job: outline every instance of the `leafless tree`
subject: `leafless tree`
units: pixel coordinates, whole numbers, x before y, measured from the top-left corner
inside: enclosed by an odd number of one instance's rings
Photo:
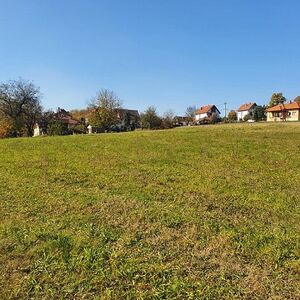
[[[188,106],[190,107],[187,107],[186,112],[186,116],[192,119],[196,116],[195,115],[196,107],[192,106]]]
[[[102,127],[108,129],[114,125],[118,123],[118,117],[117,110],[121,108],[121,101],[118,97],[113,91],[106,89],[101,89],[93,99],[89,105],[91,112],[89,118],[89,123],[95,126]]]
[[[114,91],[112,91],[108,89],[102,89],[97,93],[96,97],[93,98],[89,106],[93,108],[104,108],[110,110],[121,108],[122,104],[121,101]]]

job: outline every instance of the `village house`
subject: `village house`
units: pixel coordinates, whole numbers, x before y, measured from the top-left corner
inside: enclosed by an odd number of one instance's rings
[[[257,105],[256,103],[250,102],[248,103],[244,103],[246,104],[241,105],[237,111],[237,118],[239,121],[243,121],[246,116],[249,116],[249,119],[251,119],[253,118],[253,114],[254,110]]]
[[[118,124],[115,126],[118,126],[121,130],[125,128],[130,130],[140,127],[140,116],[138,111],[137,110],[123,109],[116,109],[117,116],[118,120]]]
[[[197,111],[196,109],[195,116],[195,121],[198,121],[203,119],[208,118],[213,114],[217,114],[215,115],[219,118],[221,113],[215,105],[208,105],[200,107]]]
[[[287,104],[279,104],[275,106],[271,107],[266,110],[267,114],[267,121],[271,122],[282,121],[300,121],[300,104],[297,102],[291,102]]]
[[[79,121],[74,119],[69,112],[61,108],[58,108],[56,113],[52,114],[51,121],[57,121],[62,123],[65,124],[66,129],[71,133],[73,129],[73,127],[81,123]],[[35,124],[34,131],[34,137],[39,136],[46,134],[48,124],[44,124],[47,123],[43,120]]]

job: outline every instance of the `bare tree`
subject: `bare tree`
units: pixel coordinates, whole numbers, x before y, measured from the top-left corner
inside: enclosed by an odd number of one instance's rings
[[[162,127],[165,128],[172,128],[174,124],[173,125],[174,121],[175,114],[174,111],[171,109],[167,110],[163,115],[162,122]]]
[[[0,85],[0,111],[8,118],[9,118],[12,124],[12,136],[21,136],[24,131],[29,136],[33,136],[33,129],[34,125],[38,119],[41,115],[42,109],[40,101],[40,89],[33,84],[29,82],[22,79],[18,79],[20,80],[10,81]]]
[[[97,93],[96,97],[93,98],[89,106],[93,108],[104,108],[110,110],[121,108],[122,104],[121,101],[114,91],[112,91],[108,89],[102,89]]]
[[[193,119],[195,116],[196,107],[194,106],[189,106],[188,108],[187,106],[186,112],[186,116],[190,118],[191,119]]]
[[[92,125],[106,128],[107,129],[113,125],[117,124],[118,120],[117,110],[121,108],[121,102],[117,95],[112,91],[107,89],[103,89],[98,92],[95,98],[93,98],[89,106],[91,112],[89,118],[89,123]]]

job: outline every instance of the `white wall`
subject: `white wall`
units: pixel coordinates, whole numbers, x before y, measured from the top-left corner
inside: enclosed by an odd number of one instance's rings
[[[205,114],[196,114],[195,117],[196,122],[197,121],[203,118],[208,117],[207,113],[203,113]]]
[[[249,114],[249,113],[253,113],[254,109],[250,109],[252,110],[243,111],[239,111],[237,112],[237,116],[238,120],[243,120],[245,116]]]

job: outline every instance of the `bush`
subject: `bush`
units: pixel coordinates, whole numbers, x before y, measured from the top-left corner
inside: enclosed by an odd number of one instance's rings
[[[145,112],[141,114],[141,122],[142,128],[149,129],[157,129],[161,128],[162,120],[157,114],[155,107],[151,106],[147,108]]]
[[[12,137],[12,125],[10,121],[6,118],[2,117],[0,117],[0,138]]]
[[[87,131],[87,129],[85,125],[83,124],[77,124],[79,125],[75,125],[72,129],[73,133],[78,134],[85,134]]]
[[[237,115],[236,111],[232,110],[228,113],[228,120],[229,122],[233,122],[237,121]]]
[[[254,108],[253,117],[254,121],[262,121],[266,120],[266,118],[265,107],[263,106],[256,106],[255,110]]]
[[[246,122],[251,119],[251,118],[250,114],[248,114],[244,116],[243,120]]]
[[[48,134],[52,136],[57,135],[66,135],[70,134],[70,131],[68,129],[68,125],[60,121],[57,120],[50,123],[48,129]]]

